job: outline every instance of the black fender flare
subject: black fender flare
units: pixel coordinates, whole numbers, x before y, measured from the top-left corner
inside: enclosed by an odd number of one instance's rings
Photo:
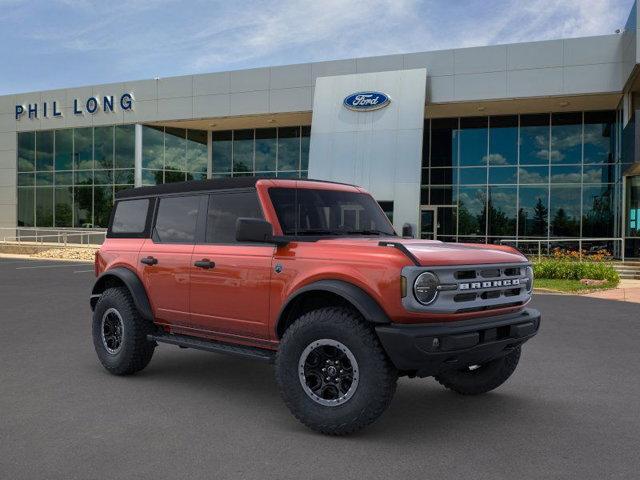
[[[325,292],[329,292],[342,298],[354,306],[363,317],[367,321],[378,324],[386,324],[390,323],[390,319],[385,312],[375,300],[365,291],[359,287],[346,281],[338,280],[321,280],[309,284],[295,291],[287,300],[280,310],[275,328],[278,338],[282,336],[282,322],[286,320],[286,314],[288,310],[300,296],[312,291]]]
[[[92,312],[100,296],[104,291],[110,279],[117,279],[123,283],[129,291],[133,299],[135,306],[142,317],[147,320],[153,321],[153,315],[149,300],[146,291],[142,282],[135,272],[125,267],[117,267],[108,270],[101,274],[97,279],[93,287],[90,302]]]

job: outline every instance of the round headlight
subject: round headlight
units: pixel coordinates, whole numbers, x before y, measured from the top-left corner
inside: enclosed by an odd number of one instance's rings
[[[526,283],[527,293],[531,293],[533,289],[534,279],[533,269],[531,266],[527,266],[525,270],[526,279]]]
[[[417,277],[414,284],[414,294],[416,299],[423,305],[429,305],[435,300],[438,292],[439,280],[435,274],[431,272],[424,272]]]

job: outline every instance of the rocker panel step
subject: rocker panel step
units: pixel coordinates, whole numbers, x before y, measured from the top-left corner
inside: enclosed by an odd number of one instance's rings
[[[275,351],[253,347],[238,345],[234,345],[217,341],[198,338],[184,335],[170,334],[149,334],[146,338],[150,341],[175,345],[182,347],[195,349],[218,353],[223,353],[260,361],[271,363],[275,360]]]

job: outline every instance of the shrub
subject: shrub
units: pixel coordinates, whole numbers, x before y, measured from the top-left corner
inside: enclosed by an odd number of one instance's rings
[[[538,278],[553,279],[558,279],[579,280],[583,279],[606,280],[613,285],[619,284],[619,276],[617,272],[611,264],[601,261],[580,261],[551,258],[538,261],[533,263],[534,272],[534,276]]]

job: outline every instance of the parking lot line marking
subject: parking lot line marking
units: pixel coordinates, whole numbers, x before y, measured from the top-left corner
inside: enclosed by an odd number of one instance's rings
[[[88,270],[80,270],[72,272],[75,274],[80,273],[90,272],[94,272],[93,268]]]
[[[66,264],[46,265],[30,266],[16,267],[16,270],[21,269],[30,269],[47,268],[68,267],[73,266],[75,267],[80,266],[84,266],[87,264],[85,263],[79,263],[75,264]]]

